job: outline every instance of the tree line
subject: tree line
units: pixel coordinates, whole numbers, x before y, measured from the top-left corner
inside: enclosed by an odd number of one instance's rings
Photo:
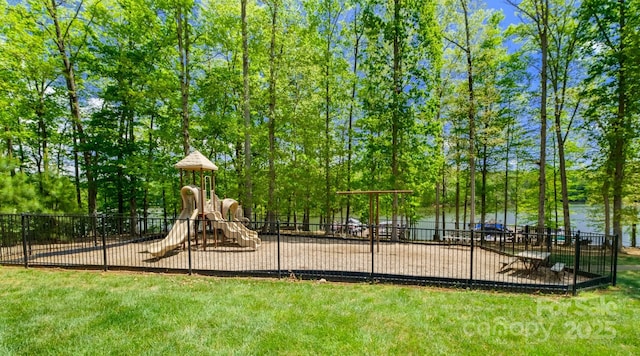
[[[172,165],[196,148],[218,165],[217,191],[241,201],[246,215],[271,222],[277,219],[307,223],[315,216],[326,222],[367,215],[367,197],[335,195],[336,190],[411,189],[415,193],[404,199],[383,198],[389,216],[419,217],[427,208],[439,216],[454,209],[448,220],[459,226],[488,220],[490,212],[520,211],[521,221],[571,230],[570,200],[585,200],[602,205],[606,232],[621,234],[623,226],[638,220],[636,197],[638,128],[639,0],[506,0],[502,8],[517,15],[516,23],[506,25],[503,12],[471,0],[202,0],[25,0],[0,3],[0,116],[2,149],[0,195],[1,212],[33,211],[138,214],[176,214],[180,177]]]

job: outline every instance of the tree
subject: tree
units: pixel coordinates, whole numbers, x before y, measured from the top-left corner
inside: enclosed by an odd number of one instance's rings
[[[634,128],[637,123],[635,117],[638,109],[635,86],[630,79],[637,75],[638,68],[636,47],[629,44],[637,44],[637,35],[640,16],[637,11],[637,3],[633,1],[588,1],[583,2],[581,8],[581,16],[588,25],[586,32],[582,38],[583,47],[592,58],[588,65],[589,102],[586,115],[601,131],[600,143],[607,153],[602,191],[605,204],[605,216],[608,223],[609,211],[608,199],[611,189],[613,197],[613,235],[622,236],[623,199],[623,188],[625,180],[625,168],[629,154],[631,138],[635,136]],[[606,223],[605,232],[610,234],[610,227]]]
[[[276,112],[277,96],[276,96],[278,57],[277,53],[276,42],[278,26],[278,16],[280,5],[280,0],[273,0],[268,5],[271,18],[269,54],[269,105],[268,116],[269,120],[268,127],[269,157],[268,155],[269,169],[268,173],[269,181],[268,191],[267,214],[266,219],[270,233],[275,231],[276,215],[276,197],[275,193],[276,187],[276,169],[275,165],[276,153],[275,133],[276,127]]]
[[[55,0],[43,0],[31,3],[33,12],[43,17],[41,25],[50,36],[52,43],[56,46],[62,66],[62,71],[66,85],[70,115],[75,134],[73,142],[77,139],[78,144],[74,144],[74,156],[81,152],[84,160],[84,172],[86,177],[88,190],[88,199],[87,208],[89,214],[97,214],[97,188],[92,169],[93,165],[93,157],[90,148],[87,144],[87,137],[81,115],[79,97],[79,87],[76,75],[76,67],[77,57],[84,45],[92,19],[84,19],[79,15],[87,8],[93,4],[86,4],[82,1],[68,3],[64,3],[65,7],[61,7]],[[76,158],[76,183],[79,187],[79,164]],[[78,187],[77,189],[78,206],[82,206]]]
[[[244,215],[248,217],[252,216],[253,194],[252,169],[251,163],[252,161],[251,152],[251,130],[252,126],[251,119],[250,96],[249,75],[249,59],[248,40],[247,17],[247,0],[241,0],[241,22],[242,44],[243,101],[244,133],[244,197],[243,201],[244,207]]]
[[[335,192],[332,192],[331,175],[332,148],[333,144],[332,139],[332,130],[333,122],[337,121],[335,117],[338,111],[335,107],[334,96],[334,91],[337,91],[337,86],[333,85],[337,70],[334,57],[334,46],[340,31],[339,22],[344,6],[335,0],[322,0],[317,4],[317,8],[310,8],[312,11],[310,17],[314,20],[322,38],[323,44],[323,56],[322,60],[324,89],[324,115],[325,119],[323,157],[324,157],[325,192],[324,203],[325,231],[327,234],[331,232],[332,198]]]
[[[190,66],[191,40],[191,12],[194,6],[193,1],[187,1],[183,3],[181,2],[175,5],[174,13],[176,24],[176,31],[179,56],[179,74],[181,98],[182,110],[181,112],[182,118],[183,153],[186,157],[190,153],[189,116],[190,105],[189,100],[191,80]]]
[[[365,65],[366,78],[363,95],[366,117],[360,120],[364,131],[369,133],[366,158],[370,163],[371,175],[370,182],[375,181],[377,175],[379,182],[395,189],[425,185],[424,179],[433,184],[438,174],[423,178],[419,184],[412,173],[417,171],[432,172],[431,167],[439,165],[436,153],[438,148],[430,143],[440,131],[435,123],[438,100],[436,90],[442,50],[439,28],[436,21],[434,2],[410,1],[405,3],[396,0],[391,3],[376,1],[368,2],[364,12],[364,23],[367,42]],[[397,240],[398,210],[397,195],[392,202],[392,240]]]
[[[540,66],[539,70],[540,78],[540,140],[539,159],[537,163],[539,165],[538,190],[538,212],[537,223],[538,229],[543,229],[545,225],[546,187],[546,150],[548,117],[547,112],[548,90],[548,62],[549,40],[549,0],[524,0],[519,3],[511,0],[506,0],[513,6],[518,9],[523,16],[531,23],[531,28],[528,32],[530,37],[533,38],[540,51]]]
[[[476,184],[476,123],[476,103],[474,87],[474,71],[473,50],[471,44],[471,31],[469,23],[469,13],[468,2],[465,0],[460,0],[459,2],[462,13],[463,22],[461,31],[462,35],[462,40],[446,37],[448,41],[456,45],[464,54],[466,61],[467,97],[468,97],[467,108],[468,142],[468,155],[469,175],[470,197],[470,216],[469,220],[471,228],[475,228],[475,222]]]
[[[357,106],[358,78],[359,70],[358,65],[360,61],[360,49],[363,32],[363,27],[360,20],[362,12],[360,2],[356,1],[353,5],[352,11],[353,15],[352,27],[352,32],[349,30],[349,37],[353,36],[353,42],[352,69],[351,78],[352,82],[351,87],[351,93],[349,102],[347,130],[347,170],[346,174],[347,178],[346,187],[347,191],[351,190],[352,184],[353,138],[354,134],[353,129],[354,127],[355,113]],[[345,225],[349,219],[351,212],[351,195],[347,195],[345,221]]]
[[[567,138],[573,127],[580,103],[580,98],[572,99],[571,94],[571,84],[576,85],[578,80],[570,81],[571,78],[579,78],[577,63],[577,43],[581,26],[575,18],[574,13],[576,6],[574,0],[566,4],[562,2],[552,2],[549,24],[550,28],[549,65],[549,78],[552,90],[553,102],[554,129],[556,136],[555,141],[557,145],[561,187],[561,195],[564,229],[565,236],[571,236],[571,223],[569,207],[569,190],[567,174],[567,167],[565,147],[567,143]]]

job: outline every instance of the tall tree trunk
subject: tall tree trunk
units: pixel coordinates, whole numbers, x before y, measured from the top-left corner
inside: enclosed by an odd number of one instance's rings
[[[393,49],[393,87],[392,130],[392,185],[394,190],[398,190],[400,182],[399,176],[398,147],[399,143],[400,119],[400,97],[402,90],[400,81],[401,75],[401,57],[402,55],[400,45],[400,23],[401,19],[400,12],[400,0],[394,0],[394,13],[393,22],[394,26]],[[392,207],[392,220],[391,241],[398,241],[397,227],[398,223],[398,202],[397,195],[394,195]]]
[[[78,149],[78,135],[76,126],[72,123],[72,132],[73,150],[74,172],[74,181],[76,196],[76,201],[78,209],[82,209],[82,199],[80,177],[80,165]]]
[[[38,160],[37,169],[39,176],[39,190],[41,194],[44,193],[44,181],[48,176],[49,157],[48,138],[48,132],[44,117],[45,113],[44,92],[44,85],[40,86],[36,84],[38,91],[38,103],[36,107],[35,112],[37,118],[39,137],[40,144],[39,145],[39,153],[40,157]]]
[[[604,215],[604,231],[605,235],[610,236],[611,232],[611,209],[610,192],[612,171],[610,164],[606,165],[605,175],[601,189],[603,201]]]
[[[133,233],[138,233],[138,223],[137,200],[137,196],[138,188],[137,184],[138,178],[137,174],[133,174],[129,173],[129,209],[131,229]],[[134,113],[130,106],[127,106],[126,115],[128,124],[127,145],[127,153],[131,156],[133,153],[133,147],[135,147],[135,132]],[[133,82],[132,78],[129,78],[128,87],[133,88]]]
[[[243,85],[243,105],[244,127],[244,195],[243,204],[245,217],[251,218],[252,214],[253,196],[252,172],[251,167],[252,162],[251,151],[251,131],[250,100],[249,71],[248,37],[247,22],[247,0],[241,0],[241,11],[242,45]]]
[[[467,64],[468,94],[469,101],[468,106],[469,144],[469,182],[470,186],[469,209],[469,222],[471,230],[475,228],[475,201],[476,193],[475,176],[476,172],[475,163],[475,158],[476,154],[475,149],[475,105],[474,84],[473,67],[471,47],[471,38],[469,26],[467,0],[460,0],[463,10],[465,26],[465,48]]]
[[[6,144],[6,149],[7,149],[6,153],[7,157],[11,159],[14,156],[13,143],[10,132],[11,132],[10,128],[7,126],[4,127],[5,136],[7,137]]]
[[[442,189],[443,199],[444,201],[445,187],[445,166],[446,162],[445,155],[445,139],[444,124],[440,133],[438,147],[443,160],[440,173],[442,186],[440,186],[440,179],[436,179],[436,194],[435,199],[436,201],[434,233],[434,240],[437,241],[440,239],[439,226],[440,209],[442,208],[443,219],[442,226],[443,231],[445,230],[444,211],[444,207],[440,198],[440,189]],[[436,114],[436,122],[440,122],[442,111],[442,101],[444,89],[441,83],[438,92],[438,108]]]
[[[536,1],[536,8],[540,21],[538,24],[540,41],[541,53],[540,83],[541,87],[540,114],[540,133],[539,168],[539,184],[538,207],[538,233],[542,233],[545,226],[546,181],[546,147],[547,125],[547,109],[548,57],[548,24],[549,4],[547,0]]]
[[[509,169],[511,138],[511,123],[509,122],[507,126],[506,142],[505,167],[505,181],[503,195],[504,204],[503,217],[503,222],[505,229],[507,226],[508,202],[509,194],[508,196],[509,182]]]
[[[331,46],[332,40],[331,31],[330,29],[326,39],[325,58],[325,110],[325,130],[324,134],[325,138],[324,157],[325,183],[325,209],[326,223],[324,227],[325,233],[328,234],[331,232],[331,224],[330,220],[331,212],[331,199],[330,168],[330,128],[331,114],[330,116],[331,105],[330,76]],[[328,21],[331,22],[331,13],[329,12],[328,17],[329,17]]]
[[[353,148],[352,150],[353,142],[353,132],[354,110],[357,90],[358,70],[359,49],[362,32],[358,32],[357,19],[358,21],[357,7],[354,14],[353,26],[355,37],[352,74],[353,72],[353,84],[351,90],[351,99],[349,107],[347,156],[347,191],[351,190],[351,178],[352,164]],[[350,216],[351,211],[351,194],[346,195],[347,202],[345,220],[345,226]]]
[[[575,45],[577,40],[577,36],[574,32],[565,47],[557,49],[556,58],[550,68],[550,72],[554,95],[554,116],[555,128],[561,185],[561,194],[563,217],[564,236],[571,236],[571,226],[568,191],[568,181],[566,169],[565,144],[568,135],[571,129],[571,125],[580,105],[580,98],[577,102],[574,109],[565,134],[562,131],[562,116],[565,106],[567,85],[569,78],[569,69],[574,57]],[[571,240],[566,239],[565,243]]]
[[[440,179],[436,179],[435,190],[435,206],[434,229],[434,233],[433,237],[434,241],[439,241],[440,239],[440,225],[439,221],[440,217],[440,204],[441,206],[440,197]],[[443,172],[440,173],[443,174]]]
[[[626,122],[626,106],[627,100],[626,75],[626,42],[627,34],[626,23],[625,0],[618,0],[619,7],[620,41],[620,46],[618,54],[618,101],[616,119],[613,126],[614,134],[612,153],[614,171],[613,190],[613,231],[614,235],[618,236],[618,249],[622,249],[622,208],[624,173],[624,168],[626,160],[628,125]]]
[[[85,166],[85,175],[87,180],[88,190],[88,213],[92,215],[96,214],[97,202],[97,186],[94,178],[91,153],[87,146],[86,137],[81,119],[79,100],[73,62],[69,54],[67,53],[70,40],[68,38],[69,33],[68,29],[63,31],[59,22],[57,11],[57,4],[56,0],[52,0],[47,6],[47,10],[53,22],[56,36],[54,40],[56,44],[63,63],[63,71],[67,88],[67,93],[73,125],[77,134],[80,145],[83,149],[82,153]],[[77,19],[80,8],[77,11],[68,26]],[[78,205],[81,206],[81,201],[80,194],[78,194]],[[76,144],[74,154],[78,153]]]
[[[118,209],[117,213],[121,215],[125,214],[124,209],[125,194],[126,186],[125,188],[124,166],[123,162],[126,149],[125,139],[126,131],[126,113],[128,105],[126,97],[123,101],[121,113],[118,121],[117,144],[118,148],[117,155],[117,162],[116,173],[117,179],[116,183],[117,191],[117,201]],[[124,86],[122,82],[118,82],[119,86]]]
[[[486,189],[487,181],[487,175],[488,171],[487,164],[487,147],[486,143],[483,143],[482,148],[482,155],[483,155],[482,159],[481,180],[481,217],[480,221],[483,231],[485,227],[484,224],[486,223],[487,205],[486,201],[487,195],[487,187]],[[481,235],[482,242],[484,242],[484,234]]]
[[[149,201],[148,196],[151,177],[150,173],[151,173],[153,164],[154,142],[153,134],[154,126],[155,114],[151,114],[150,121],[148,131],[148,146],[147,159],[146,161],[147,167],[145,171],[145,184],[143,206],[143,215],[145,219],[145,232],[146,230],[147,218],[149,214]],[[166,216],[166,207],[163,201],[163,210]]]
[[[183,150],[184,155],[187,156],[190,150],[189,119],[189,95],[190,81],[189,60],[190,54],[189,27],[188,14],[184,12],[184,9],[179,4],[176,16],[176,30],[177,34],[180,68],[179,78],[180,82],[181,96],[182,112],[181,110],[182,122]]]
[[[561,185],[561,195],[563,215],[564,234],[571,237],[571,226],[569,205],[568,186],[568,179],[566,169],[566,162],[564,144],[564,139],[560,127],[560,115],[556,115],[556,138],[558,145],[558,154]]]
[[[460,150],[459,141],[460,140],[456,139],[455,148],[455,162],[456,166],[455,170],[456,174],[455,190],[455,224],[454,229],[459,231],[460,227],[459,223],[460,217],[460,191],[461,193],[460,185],[460,181],[461,177],[460,172],[461,171],[460,166],[461,162],[460,161]]]
[[[275,165],[275,136],[276,114],[276,38],[278,7],[279,3],[277,0],[272,3],[271,10],[271,36],[269,52],[269,120],[268,124],[269,146],[269,176],[268,193],[267,220],[268,228],[271,233],[275,232],[275,224],[276,218],[275,207],[276,203],[275,198],[275,182],[276,178]]]

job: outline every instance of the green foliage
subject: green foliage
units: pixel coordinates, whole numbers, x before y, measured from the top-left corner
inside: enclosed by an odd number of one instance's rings
[[[364,172],[360,186],[366,189],[412,189],[419,198],[432,188],[441,159],[438,155],[437,139],[443,124],[436,119],[439,98],[435,95],[437,89],[441,62],[441,40],[436,19],[434,2],[407,2],[396,6],[390,3],[373,1],[365,5],[363,15],[364,30],[367,40],[363,69],[366,74],[360,94],[364,115],[358,122],[361,158],[356,166]]]
[[[69,93],[48,1],[0,1],[0,145],[3,156],[18,160],[5,170],[3,211],[80,212],[90,190],[87,173],[94,175],[100,212],[124,213],[175,212],[179,207],[179,174],[172,166],[183,157],[183,118],[189,116],[189,144],[220,166],[216,179],[218,195],[239,199],[245,195],[244,174],[252,176],[254,209],[262,215],[269,199],[269,160],[273,159],[275,174],[274,209],[283,217],[322,215],[336,220],[345,209],[347,198],[334,193],[346,189],[411,189],[415,193],[401,204],[402,214],[417,217],[419,211],[434,208],[436,181],[446,189],[440,203],[448,207],[468,205],[468,91],[461,1],[417,1],[348,0],[314,0],[248,1],[248,23],[251,171],[245,173],[242,58],[240,4],[232,1],[101,0],[56,2],[66,53],[76,74],[80,111],[79,123],[69,113]],[[638,1],[626,1],[628,31],[623,38],[616,35],[616,1],[581,1],[581,17],[571,15],[577,10],[565,3],[551,0],[550,65],[569,75],[565,92],[555,87],[548,107],[557,109],[555,99],[564,96],[564,110],[558,109],[561,131],[567,134],[565,146],[570,201],[600,202],[614,133],[616,110],[616,64],[621,54],[627,59],[627,114],[623,124],[628,143],[625,148],[624,220],[636,221],[637,149],[639,66]],[[476,165],[487,180],[478,175],[476,184],[488,211],[504,204],[528,219],[537,214],[538,128],[539,92],[536,82],[539,48],[531,22],[504,28],[504,13],[486,9],[482,2],[469,2],[472,62],[475,74]],[[547,154],[547,202],[551,207],[557,199],[553,192],[556,147],[549,147]],[[563,69],[566,33],[580,44],[580,60]],[[270,80],[271,9],[278,4],[275,34],[273,92]],[[368,197],[351,197],[351,216],[368,217]],[[177,19],[187,20],[180,34],[188,52],[178,52]],[[269,151],[269,120],[275,120],[273,158]],[[534,1],[513,1],[524,11],[533,10]],[[381,199],[382,211],[390,211],[390,197]],[[594,15],[609,25],[599,32]],[[548,222],[555,215],[551,208],[546,211]],[[271,114],[271,93],[276,104]]]
[[[0,212],[5,213],[40,212],[42,207],[33,185],[29,185],[28,176],[22,172],[18,171],[17,161],[1,157],[0,162]]]

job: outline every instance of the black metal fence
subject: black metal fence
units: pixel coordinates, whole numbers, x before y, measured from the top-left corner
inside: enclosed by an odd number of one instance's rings
[[[22,214],[18,215],[0,215],[0,263],[7,265],[41,266],[183,272],[219,275],[270,276],[277,277],[442,285],[477,288],[574,293],[581,289],[616,283],[617,237],[580,232],[567,236],[558,231],[526,227],[503,229],[482,226],[476,230],[450,230],[423,228],[361,226],[351,229],[336,228],[307,224],[303,232],[296,226],[256,223],[246,226],[238,222],[219,220],[145,218],[124,216],[63,216]]]

